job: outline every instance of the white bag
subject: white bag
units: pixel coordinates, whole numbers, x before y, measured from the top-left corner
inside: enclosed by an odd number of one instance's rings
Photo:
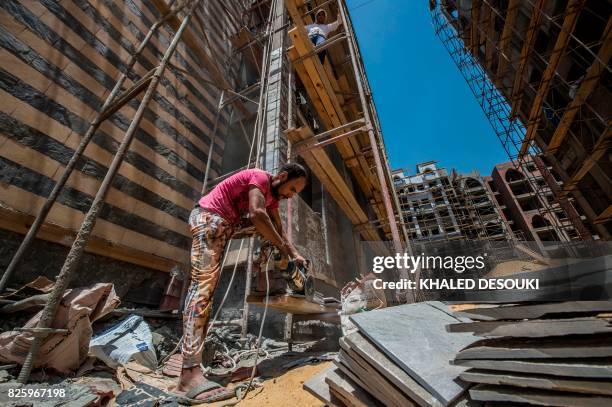
[[[94,356],[103,361],[111,368],[115,368],[132,360],[152,370],[157,368],[157,359],[152,340],[152,334],[147,324],[141,316],[132,315],[115,325],[91,339],[89,350],[90,355]]]

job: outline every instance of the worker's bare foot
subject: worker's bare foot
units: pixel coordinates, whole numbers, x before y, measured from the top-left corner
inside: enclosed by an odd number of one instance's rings
[[[203,400],[214,398],[228,392],[228,389],[221,387],[207,379],[204,375],[204,373],[199,366],[189,368],[183,368],[180,375],[178,384],[175,389],[175,393],[183,394],[192,399]],[[202,392],[198,390],[202,388]],[[198,394],[193,394],[194,392]]]

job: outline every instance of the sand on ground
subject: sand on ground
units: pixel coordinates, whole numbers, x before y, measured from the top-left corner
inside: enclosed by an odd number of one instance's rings
[[[283,407],[287,406],[304,407],[323,407],[323,403],[303,388],[303,383],[329,366],[334,362],[328,361],[315,364],[310,364],[292,369],[277,377],[269,379],[263,382],[263,388],[257,388],[248,393],[244,400],[238,403],[237,406],[244,407]],[[219,407],[235,401],[237,399],[232,399],[210,404],[201,404],[200,406],[209,406]]]

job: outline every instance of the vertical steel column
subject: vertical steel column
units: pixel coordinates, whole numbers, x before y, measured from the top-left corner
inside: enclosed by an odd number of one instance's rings
[[[175,34],[159,65],[156,69],[144,96],[104,178],[90,208],[83,221],[80,229],[61,269],[49,298],[43,310],[37,328],[47,328],[51,325],[61,298],[79,264],[87,242],[88,241],[113,180],[121,164],[143,116],[145,109],[155,92],[162,75],[182,36],[189,22],[191,15],[201,0],[194,0],[186,12],[184,19]],[[24,383],[28,381],[34,360],[38,354],[44,337],[35,336],[31,344],[28,355],[26,357],[18,378],[19,383]]]
[[[348,42],[351,60],[362,106],[366,126],[375,162],[377,175],[380,185],[383,201],[389,222],[393,241],[394,249],[399,253],[403,251],[398,228],[396,222],[390,195],[377,140],[372,123],[362,81],[362,76],[360,72],[356,55],[356,49],[354,33],[349,23],[346,13],[345,5],[343,0],[338,0],[339,9],[344,27],[348,34]]]
[[[179,10],[175,10],[154,23],[145,37],[135,52],[128,61],[125,72],[123,73],[106,99],[100,111],[92,121],[80,143],[67,164],[60,178],[54,186],[34,221],[10,262],[0,281],[0,293],[3,292],[8,282],[26,251],[27,251],[43,223],[72,172],[78,161],[82,156],[85,150],[99,126],[107,117],[107,113],[111,107],[113,101],[119,93],[129,73],[133,67],[138,57],[148,43],[152,36],[166,19],[175,14]]]

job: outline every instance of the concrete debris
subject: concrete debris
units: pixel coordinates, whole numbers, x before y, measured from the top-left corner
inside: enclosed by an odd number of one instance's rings
[[[2,383],[10,381],[14,378],[13,377],[7,370],[2,369],[1,371],[0,369],[0,383]]]

